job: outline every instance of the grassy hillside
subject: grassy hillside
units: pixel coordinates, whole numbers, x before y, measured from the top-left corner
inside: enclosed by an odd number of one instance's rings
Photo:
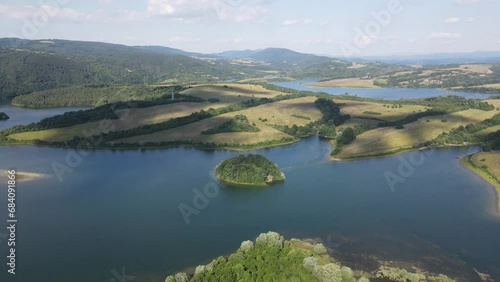
[[[488,152],[482,152],[466,157],[462,159],[462,163],[468,168],[489,182],[495,187],[496,191],[497,204],[497,208],[500,212],[500,151],[490,151]]]

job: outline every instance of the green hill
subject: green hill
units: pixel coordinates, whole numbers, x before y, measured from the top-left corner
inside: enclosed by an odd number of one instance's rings
[[[223,161],[216,169],[217,176],[223,181],[231,183],[247,185],[253,185],[264,186],[273,182],[284,181],[285,177],[276,164],[261,155],[249,154],[251,155],[241,155],[228,160]]]
[[[233,65],[225,59],[204,60],[190,57],[179,51],[154,48],[142,48],[106,43],[57,40],[42,40],[0,39],[0,87],[2,91],[0,98],[13,97],[37,91],[80,85],[149,84],[180,82],[202,82],[219,81],[234,78],[242,78],[254,72],[246,67]]]

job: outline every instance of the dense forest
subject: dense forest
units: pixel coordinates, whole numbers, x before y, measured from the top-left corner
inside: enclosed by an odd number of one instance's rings
[[[222,59],[215,63],[179,54],[162,53],[144,49],[114,44],[57,40],[44,42],[13,39],[0,39],[0,88],[3,89],[0,98],[13,97],[38,91],[81,85],[152,84],[164,82],[195,82],[218,81],[233,78],[243,78],[242,72],[248,77],[258,72],[243,66],[235,66]]]
[[[278,166],[263,156],[250,154],[251,155],[241,155],[222,162],[216,169],[216,173],[220,180],[232,183],[240,184],[257,185],[262,186],[274,182],[285,180],[284,174],[280,170]]]

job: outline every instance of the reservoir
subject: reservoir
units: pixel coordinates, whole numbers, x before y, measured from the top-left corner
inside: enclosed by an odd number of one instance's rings
[[[168,274],[208,262],[215,257],[227,254],[238,248],[241,241],[254,238],[261,232],[276,231],[289,238],[317,238],[335,250],[335,256],[353,266],[369,263],[360,258],[366,255],[376,256],[380,260],[404,260],[435,268],[437,260],[443,264],[436,271],[453,268],[470,274],[473,268],[492,274],[495,279],[500,279],[500,244],[496,243],[500,230],[500,219],[494,214],[495,196],[489,184],[462,167],[456,158],[478,151],[476,147],[441,149],[414,152],[386,158],[340,162],[328,161],[329,143],[317,137],[312,137],[291,145],[254,151],[277,163],[288,177],[286,181],[267,188],[243,189],[224,186],[213,179],[213,168],[223,160],[235,156],[237,152],[200,150],[185,148],[145,151],[121,151],[101,150],[78,152],[83,157],[74,160],[74,150],[28,146],[0,147],[0,168],[48,174],[50,178],[18,183],[17,274],[7,281],[109,281],[123,269],[139,281],[162,281]],[[385,177],[387,172],[397,173],[402,160],[419,159],[411,174],[403,173],[404,182],[391,187]],[[179,210],[182,203],[199,211],[186,219]],[[55,163],[66,165],[73,171],[56,176],[53,167]],[[206,188],[210,197],[193,204],[197,191],[204,193]],[[4,211],[7,196],[5,190],[0,195],[1,207]],[[0,280],[5,281],[7,271],[1,271]],[[2,254],[8,252],[3,242],[0,248]]]

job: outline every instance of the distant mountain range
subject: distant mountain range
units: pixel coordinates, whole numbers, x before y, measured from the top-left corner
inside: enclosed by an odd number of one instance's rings
[[[49,39],[43,40],[28,40],[13,38],[0,38],[0,98],[12,97],[37,91],[79,85],[145,84],[214,82],[266,76],[273,72],[273,77],[289,77],[298,79],[309,78],[326,79],[360,77],[375,77],[400,71],[415,70],[407,64],[442,64],[474,62],[500,62],[500,52],[486,52],[416,56],[373,57],[353,59],[349,61],[330,57],[296,52],[285,48],[270,48],[259,50],[228,51],[214,54],[206,54],[190,52],[178,49],[160,46],[128,46],[117,44]],[[353,62],[364,62],[356,67]]]
[[[371,62],[376,61],[393,64],[420,64],[424,65],[435,64],[453,64],[476,63],[489,63],[500,62],[500,51],[483,51],[481,52],[459,53],[441,53],[421,55],[414,55],[376,56],[357,58],[349,58],[349,60],[360,62]]]

